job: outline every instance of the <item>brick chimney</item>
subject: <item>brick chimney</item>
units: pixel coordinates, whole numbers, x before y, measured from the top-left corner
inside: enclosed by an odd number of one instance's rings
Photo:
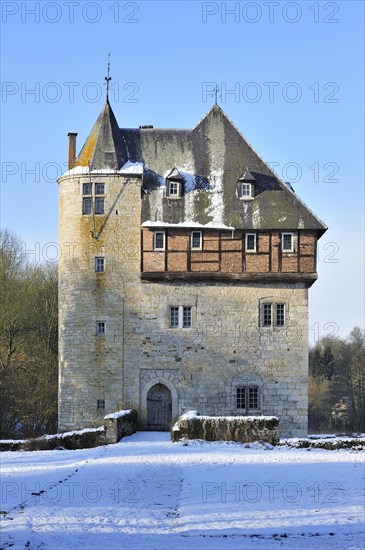
[[[73,168],[76,158],[76,141],[77,133],[68,133],[68,139],[69,137],[68,146],[68,169],[69,171],[72,167]]]

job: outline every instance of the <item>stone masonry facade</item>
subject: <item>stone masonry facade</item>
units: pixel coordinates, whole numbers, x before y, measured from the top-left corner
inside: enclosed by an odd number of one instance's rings
[[[162,225],[157,229],[166,231],[166,247],[163,253],[154,250],[153,242],[155,227],[143,227],[142,206],[145,173],[128,173],[99,166],[100,170],[69,170],[59,181],[59,227],[61,252],[59,266],[59,427],[61,431],[99,426],[105,414],[124,409],[136,409],[140,429],[148,429],[152,389],[163,386],[171,397],[171,424],[187,410],[196,410],[201,415],[220,416],[245,414],[237,405],[239,388],[255,388],[255,395],[247,394],[246,413],[278,417],[281,437],[305,436],[307,432],[308,325],[308,288],[315,279],[316,229],[311,227],[292,226],[296,241],[292,254],[282,258],[280,250],[280,227],[257,229],[257,255],[245,253],[245,228],[213,227],[202,230],[202,251],[189,253],[190,228]],[[103,184],[106,208],[102,214],[82,215],[84,184]],[[285,322],[263,326],[263,304],[280,304],[285,310]],[[189,326],[171,327],[170,308],[190,308]],[[96,258],[103,258],[103,271],[95,270]],[[96,329],[98,323],[104,324],[101,335]],[[204,278],[189,277],[195,271]],[[308,283],[307,274],[313,279]]]
[[[123,193],[118,203],[118,214],[113,213],[108,220],[108,226],[98,241],[90,236],[94,229],[92,220],[80,217],[81,187],[88,178],[67,176],[61,181],[60,220],[63,238],[60,265],[60,393],[60,428],[66,430],[98,425],[105,411],[95,409],[98,399],[105,400],[106,412],[132,407],[140,412],[141,427],[146,428],[146,395],[151,383],[163,382],[173,393],[173,418],[191,408],[208,415],[236,415],[235,388],[241,384],[251,383],[259,387],[260,414],[279,416],[282,435],[305,435],[307,427],[307,290],[303,283],[287,284],[261,284],[235,283],[146,282],[140,280],[140,255],[141,239],[139,203],[141,178],[110,177],[99,174],[97,180],[108,185],[108,193],[115,197],[122,187]],[[287,304],[287,326],[278,328],[261,328],[259,318],[262,299]],[[188,329],[169,329],[168,306],[176,305],[192,306],[193,326]],[[95,255],[105,257],[105,272],[100,274],[94,272]],[[106,335],[101,338],[95,334],[95,323],[98,319],[106,321]],[[102,217],[97,219],[97,231],[105,221]]]

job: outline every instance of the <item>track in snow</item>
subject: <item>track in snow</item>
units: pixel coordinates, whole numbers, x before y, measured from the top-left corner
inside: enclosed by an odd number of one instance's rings
[[[116,444],[89,450],[2,453],[2,490],[3,530],[1,548],[58,550],[91,549],[116,550],[129,549],[202,549],[257,548],[261,549],[280,548],[362,548],[364,541],[362,518],[364,472],[362,454],[349,451],[311,451],[282,448],[267,450],[259,445],[248,447],[240,444],[195,442],[171,444],[169,433],[153,432],[138,432]]]

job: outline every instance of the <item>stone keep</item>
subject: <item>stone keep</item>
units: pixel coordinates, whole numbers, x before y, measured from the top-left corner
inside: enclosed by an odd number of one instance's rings
[[[217,104],[192,130],[156,129],[150,126],[128,129],[119,128],[108,98],[80,153],[76,156],[76,134],[69,134],[69,169],[59,180],[59,234],[62,253],[59,264],[59,430],[99,426],[105,414],[130,407],[137,410],[141,429],[167,430],[181,413],[193,409],[204,415],[274,415],[279,417],[280,436],[302,436],[307,434],[308,325],[308,289],[316,279],[316,245],[326,227],[276,175],[254,150]]]

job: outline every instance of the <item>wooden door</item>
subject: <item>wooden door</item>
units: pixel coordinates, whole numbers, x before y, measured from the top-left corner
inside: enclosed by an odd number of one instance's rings
[[[147,395],[147,429],[153,431],[168,431],[171,429],[172,417],[172,402],[171,391],[164,385],[159,383],[150,388]]]

